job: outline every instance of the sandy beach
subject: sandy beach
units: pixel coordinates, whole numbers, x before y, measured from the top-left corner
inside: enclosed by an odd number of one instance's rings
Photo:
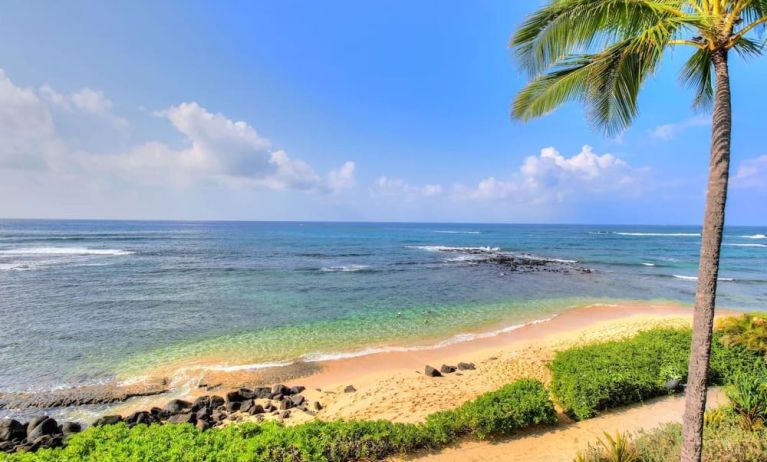
[[[210,370],[200,379],[202,384],[214,384],[186,390],[190,396],[216,393],[241,386],[272,383],[283,378],[288,386],[302,385],[307,388],[305,395],[308,400],[321,402],[323,409],[315,416],[295,411],[286,424],[294,424],[317,418],[326,420],[341,419],[385,419],[397,422],[419,422],[432,413],[453,408],[486,392],[494,390],[517,379],[526,377],[538,379],[548,384],[550,376],[546,365],[557,351],[584,344],[626,337],[654,327],[678,327],[691,325],[692,309],[680,305],[633,302],[616,305],[591,305],[574,308],[544,322],[531,323],[507,332],[432,349],[378,353],[312,364],[310,370],[298,365],[270,370]],[[425,364],[438,368],[443,364],[454,365],[461,361],[474,363],[477,369],[448,374],[439,378],[426,377],[423,372]],[[113,411],[124,414],[147,406],[149,400],[161,404],[168,397],[152,397],[127,402]],[[349,384],[356,388],[354,392],[343,391]],[[244,416],[237,421],[249,421],[251,416]],[[731,312],[720,311],[720,316]]]

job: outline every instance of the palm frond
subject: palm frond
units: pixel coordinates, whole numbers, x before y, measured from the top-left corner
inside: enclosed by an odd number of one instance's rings
[[[704,49],[700,49],[693,53],[684,66],[680,76],[681,81],[686,85],[694,89],[695,95],[693,106],[699,108],[706,108],[710,107],[713,101],[714,92],[713,83],[714,78],[712,70],[713,65],[710,53]]]
[[[566,101],[579,100],[587,105],[589,115],[593,123],[610,135],[614,135],[626,128],[638,113],[638,97],[641,86],[647,77],[654,73],[670,40],[681,26],[675,18],[666,18],[626,39],[611,45],[599,53],[572,55],[555,63],[553,69],[532,81],[518,96],[514,103],[512,116],[525,121],[546,114]]]
[[[566,55],[584,53],[593,48],[602,48],[636,35],[658,23],[673,19],[680,25],[696,26],[697,19],[683,10],[685,0],[554,0],[548,5],[530,16],[512,38],[510,45],[516,52],[523,67],[533,76],[545,71]]]

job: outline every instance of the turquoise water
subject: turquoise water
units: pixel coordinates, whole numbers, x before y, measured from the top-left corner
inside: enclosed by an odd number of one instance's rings
[[[658,299],[692,303],[700,236],[694,227],[301,223],[49,221],[24,221],[0,220],[0,315],[4,321],[0,336],[0,390],[40,390],[127,378],[145,370],[197,358],[211,358],[226,365],[259,364],[300,358],[313,360],[379,348],[467,340],[466,334],[548,317],[568,307],[598,300]],[[767,228],[728,228],[723,251],[719,305],[747,309],[767,309]],[[497,255],[523,255],[546,263],[532,271],[498,264]]]

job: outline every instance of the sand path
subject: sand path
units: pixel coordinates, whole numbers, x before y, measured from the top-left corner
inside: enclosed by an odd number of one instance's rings
[[[603,431],[614,435],[616,431],[627,432],[635,432],[643,428],[650,429],[667,422],[680,422],[684,406],[684,396],[667,397],[605,413],[598,417],[580,422],[561,424],[555,427],[533,430],[520,433],[511,438],[492,442],[467,441],[432,454],[420,454],[405,458],[396,458],[391,461],[426,462],[447,462],[451,461],[474,462],[571,462],[579,451],[603,436]],[[726,399],[720,389],[709,390],[708,407],[713,408],[723,405]]]

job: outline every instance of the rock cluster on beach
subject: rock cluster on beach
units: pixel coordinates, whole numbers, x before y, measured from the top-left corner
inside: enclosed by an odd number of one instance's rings
[[[291,412],[300,411],[312,416],[323,408],[320,402],[309,402],[302,394],[306,388],[302,386],[288,387],[280,383],[270,387],[240,388],[226,393],[224,397],[216,395],[201,396],[192,401],[173,399],[162,408],[154,407],[147,411],[138,411],[126,416],[114,415],[102,416],[93,423],[94,426],[112,425],[123,422],[130,426],[141,424],[189,423],[202,430],[221,425],[225,421],[240,418],[247,415],[254,416],[258,420],[262,420],[269,416],[281,421],[290,417]],[[0,421],[0,452],[32,451],[46,447],[60,447],[65,445],[68,435],[81,431],[81,424],[66,422],[60,425],[52,417],[36,417],[26,424],[10,419]]]
[[[73,422],[64,422],[60,424],[51,417],[42,416],[31,419],[29,422],[23,423],[13,419],[0,420],[0,452],[10,452],[35,451],[40,448],[51,448],[63,446],[70,435],[81,431],[81,425]]]
[[[442,365],[439,370],[427,364],[424,369],[424,374],[428,377],[441,377],[445,374],[451,374],[457,371],[474,370],[476,367],[474,363],[459,362],[456,366],[449,365],[445,364]]]

